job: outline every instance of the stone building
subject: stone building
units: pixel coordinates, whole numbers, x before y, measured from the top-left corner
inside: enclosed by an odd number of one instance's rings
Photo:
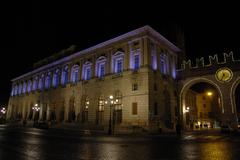
[[[39,64],[34,70],[18,77],[12,79],[12,89],[8,107],[7,118],[32,121],[34,120],[43,121],[53,121],[59,125],[63,124],[74,123],[80,126],[100,126],[107,129],[109,125],[110,113],[114,124],[116,128],[136,126],[149,130],[155,130],[160,128],[164,130],[174,129],[175,119],[175,111],[177,107],[175,80],[176,74],[177,53],[181,50],[149,26],[145,26],[94,46],[57,59],[51,58],[46,59],[43,65]],[[114,99],[108,99],[111,94]]]

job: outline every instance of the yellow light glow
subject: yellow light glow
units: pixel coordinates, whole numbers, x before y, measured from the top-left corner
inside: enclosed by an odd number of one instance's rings
[[[109,98],[112,99],[113,99],[113,95],[110,95]]]
[[[209,96],[212,96],[214,94],[211,92],[207,92],[208,97]]]

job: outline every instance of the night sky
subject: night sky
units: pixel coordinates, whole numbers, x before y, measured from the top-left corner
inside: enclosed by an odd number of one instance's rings
[[[7,5],[8,9],[3,11],[1,19],[2,28],[1,31],[1,39],[4,40],[1,52],[1,63],[0,104],[7,104],[10,93],[11,85],[11,79],[32,70],[33,63],[62,50],[74,44],[78,46],[79,50],[87,48],[125,33],[145,25],[149,25],[161,34],[171,41],[174,32],[174,28],[179,27],[185,32],[185,42],[187,58],[193,59],[199,57],[217,54],[221,55],[224,52],[233,51],[239,58],[239,44],[240,30],[239,19],[240,11],[237,7],[238,5],[230,4],[198,4],[186,6],[172,2],[172,4],[153,4],[147,1],[140,5],[132,4],[123,1],[115,2],[111,6],[104,4],[80,4],[68,1],[67,3],[40,3],[36,2],[29,4],[23,4]]]

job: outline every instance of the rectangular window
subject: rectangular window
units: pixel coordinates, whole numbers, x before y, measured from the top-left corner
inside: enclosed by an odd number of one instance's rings
[[[103,77],[105,73],[105,68],[104,64],[100,64],[99,77]]]
[[[137,115],[137,102],[133,102],[135,103],[132,103],[132,115]]]
[[[134,91],[138,90],[138,84],[136,83],[135,82],[132,86],[132,91]]]
[[[136,71],[139,67],[139,54],[135,54],[134,57],[134,68]]]
[[[122,71],[122,59],[118,59],[117,62],[117,73],[123,72]]]
[[[89,80],[91,77],[91,68],[89,67],[87,68],[86,69],[86,73],[85,77],[86,75],[85,80]]]

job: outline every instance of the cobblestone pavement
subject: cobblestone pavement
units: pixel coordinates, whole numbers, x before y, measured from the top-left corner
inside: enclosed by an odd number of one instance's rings
[[[240,137],[235,135],[223,135],[217,132],[187,133],[179,137],[175,135],[163,135],[135,136],[133,135],[111,136],[100,134],[91,134],[82,132],[63,130],[56,130],[52,129],[46,130],[31,128],[12,128],[0,127],[0,160],[79,160],[100,160],[104,159],[108,160],[149,160],[147,159],[160,160],[176,159],[185,160],[199,159],[206,160],[239,160],[240,146]]]

